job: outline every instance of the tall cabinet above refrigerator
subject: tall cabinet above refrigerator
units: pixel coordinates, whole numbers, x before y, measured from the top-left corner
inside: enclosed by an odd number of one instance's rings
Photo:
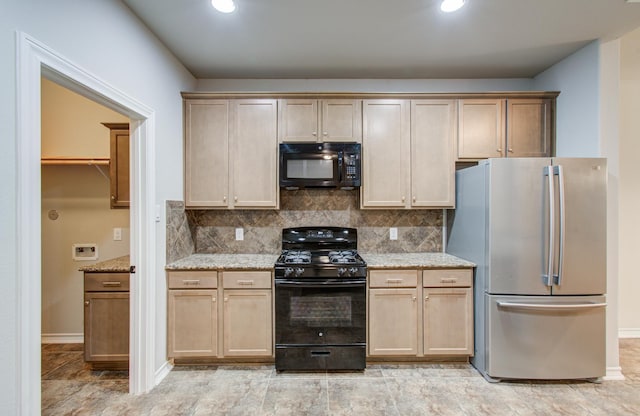
[[[605,159],[562,158],[505,158],[485,160],[473,167],[456,172],[456,209],[449,223],[447,252],[476,263],[475,302],[475,354],[471,363],[490,381],[506,379],[596,379],[605,375],[606,243],[606,184],[607,172]]]

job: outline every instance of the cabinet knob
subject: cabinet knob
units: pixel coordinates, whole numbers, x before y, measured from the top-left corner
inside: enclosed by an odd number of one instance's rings
[[[212,302],[216,302],[216,298],[212,298]]]
[[[117,198],[113,195],[111,195],[111,199],[114,200]]]
[[[425,296],[425,301],[429,299],[429,296]]]
[[[84,302],[85,306],[89,306],[90,304],[90,300],[89,302],[88,300]]]
[[[223,198],[223,202],[226,202],[227,201],[227,197],[225,195]]]
[[[508,148],[508,152],[513,153],[513,149],[512,148]]]
[[[414,303],[417,299],[417,297],[413,296],[412,299],[413,302],[414,300]]]
[[[405,197],[404,195],[401,199],[402,202],[405,202]]]
[[[238,201],[238,197],[236,196],[234,196],[234,202],[237,202]]]
[[[224,302],[228,302],[228,297],[225,297],[224,300]]]
[[[312,136],[317,136],[317,132],[313,131],[315,132],[312,132]]]
[[[415,195],[412,199],[412,200],[415,204],[416,201],[416,199]]]
[[[501,153],[502,152],[502,148],[497,148],[497,152]]]
[[[323,132],[324,137],[325,136],[328,136],[328,132]]]

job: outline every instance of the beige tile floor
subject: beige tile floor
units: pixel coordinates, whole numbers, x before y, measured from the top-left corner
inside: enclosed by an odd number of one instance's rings
[[[127,371],[91,371],[82,363],[82,344],[48,344],[42,346],[42,415],[339,415],[608,415],[640,415],[640,339],[622,339],[620,343],[620,361],[626,379],[622,381],[606,381],[600,384],[584,382],[506,382],[495,384],[487,383],[470,365],[463,363],[407,365],[371,365],[362,373],[277,373],[272,366],[235,366],[177,367],[150,393],[137,396],[128,395]]]

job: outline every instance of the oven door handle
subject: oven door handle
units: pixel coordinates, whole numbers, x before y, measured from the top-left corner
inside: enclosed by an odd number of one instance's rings
[[[276,287],[287,287],[328,288],[336,288],[359,287],[366,284],[366,279],[356,280],[350,280],[342,281],[338,280],[326,281],[316,281],[286,280],[276,279],[275,282]]]

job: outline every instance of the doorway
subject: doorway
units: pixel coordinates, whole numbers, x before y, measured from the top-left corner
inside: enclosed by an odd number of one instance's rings
[[[131,275],[130,295],[131,299],[129,389],[132,394],[146,392],[154,386],[155,295],[155,212],[154,113],[152,109],[109,85],[24,33],[17,33],[17,94],[18,104],[16,109],[17,129],[17,200],[18,212],[17,235],[17,261],[18,307],[16,319],[19,330],[17,344],[19,405],[21,414],[39,414],[41,404],[40,379],[41,303],[41,183],[40,160],[41,138],[41,76],[77,93],[129,117],[131,136],[131,177],[130,242],[131,263],[136,266],[136,273]]]

